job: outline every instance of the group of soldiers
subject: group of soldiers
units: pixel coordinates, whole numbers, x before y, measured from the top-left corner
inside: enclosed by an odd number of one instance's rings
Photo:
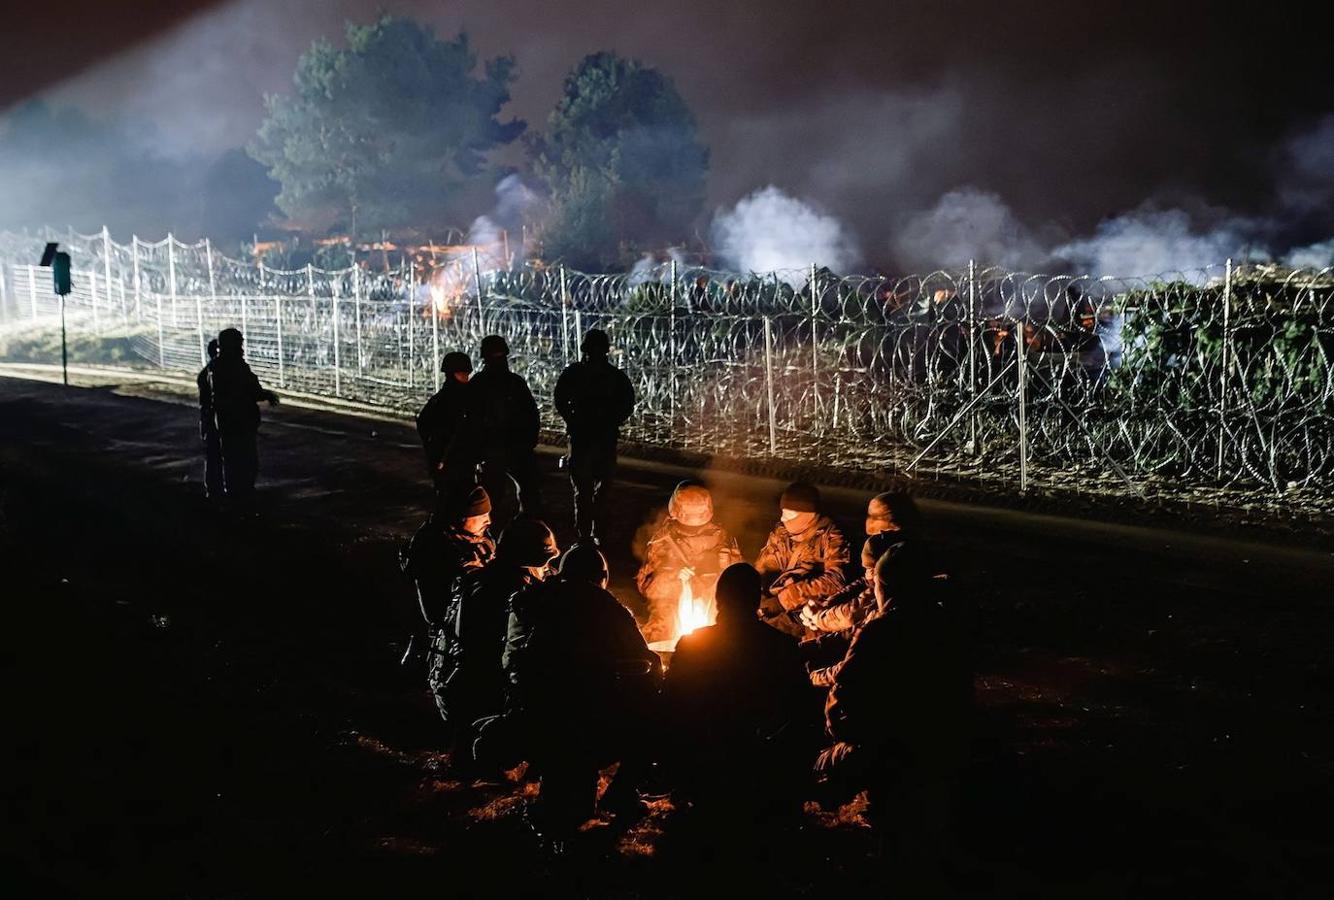
[[[685,629],[669,652],[651,650],[633,614],[608,588],[611,574],[600,546],[607,487],[614,472],[620,427],[631,415],[636,397],[627,376],[609,362],[609,337],[594,329],[582,340],[582,359],[561,373],[552,400],[568,429],[577,540],[562,553],[546,521],[535,449],[539,439],[539,408],[524,378],[509,369],[507,342],[494,334],[481,340],[479,372],[461,351],[443,357],[444,381],[416,418],[436,496],[432,512],[400,554],[429,634],[425,655],[428,687],[448,734],[452,765],[463,774],[487,778],[525,762],[541,788],[525,815],[549,848],[559,851],[596,809],[626,822],[644,814],[644,791],[666,787],[688,817],[736,842],[758,823],[795,815],[806,800],[838,804],[865,790],[867,819],[908,858],[925,860],[940,852],[952,785],[965,755],[971,684],[952,585],[931,559],[917,508],[905,494],[880,494],[869,501],[859,567],[853,567],[848,540],[825,513],[816,487],[796,482],[781,492],[778,519],[753,565],[745,561],[736,539],[714,520],[713,495],[700,483],[683,482],[671,493],[666,518],[650,538],[635,583],[653,611],[671,611],[687,596],[707,602],[707,624]],[[228,328],[198,380],[209,494],[248,496],[254,487],[257,401],[277,402],[243,362],[241,333]],[[617,773],[599,798],[598,773],[614,764]],[[513,492],[518,510],[496,509]]]
[[[951,781],[962,760],[971,688],[948,578],[935,570],[915,505],[905,494],[879,494],[868,505],[860,566],[853,572],[848,543],[811,484],[793,483],[779,497],[779,518],[753,565],[745,561],[735,538],[714,520],[713,497],[703,484],[684,481],[672,492],[665,519],[649,540],[635,583],[656,616],[687,596],[706,599],[710,624],[693,629],[662,655],[649,647],[633,614],[609,589],[609,569],[599,545],[603,501],[615,465],[618,430],[634,408],[630,381],[608,361],[607,335],[593,330],[582,343],[583,359],[562,373],[552,401],[568,425],[577,540],[562,553],[543,516],[533,449],[537,441],[537,405],[523,380],[506,368],[504,340],[490,336],[481,343],[482,371],[473,376],[465,353],[445,357],[446,383],[420,413],[418,427],[436,489],[436,508],[401,556],[429,631],[428,686],[449,734],[452,764],[464,774],[486,777],[526,761],[541,790],[527,810],[528,821],[552,848],[560,848],[595,811],[631,821],[644,813],[643,791],[666,787],[701,827],[735,830],[760,819],[796,814],[804,800],[840,801],[866,790],[868,819],[909,843],[930,844],[942,835]],[[517,487],[520,509],[492,541],[493,504],[507,487],[505,476]],[[606,791],[597,796],[598,772],[619,763]]]

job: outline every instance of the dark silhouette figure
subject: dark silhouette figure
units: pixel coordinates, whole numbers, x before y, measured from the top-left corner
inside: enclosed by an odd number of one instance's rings
[[[214,411],[212,390],[209,380],[209,368],[207,364],[198,373],[197,380],[200,414],[200,438],[204,445],[205,463],[205,495],[207,499],[214,500],[220,499],[224,494],[223,467],[220,438],[218,434]],[[207,354],[210,362],[216,359],[219,353],[218,339],[214,338],[207,343]]]
[[[680,637],[664,685],[665,758],[677,799],[691,803],[700,821],[737,837],[737,830],[750,831],[753,823],[800,812],[801,790],[809,785],[807,769],[817,747],[819,698],[808,682],[797,647],[790,639],[757,619],[761,595],[760,575],[750,564],[736,563],[723,572],[717,583],[718,622]]]
[[[883,555],[874,569],[874,590],[879,612],[858,630],[843,660],[834,669],[826,706],[826,728],[834,743],[821,753],[816,764],[817,774],[828,783],[833,799],[844,799],[864,788],[868,797],[866,816],[904,863],[931,866],[940,861],[954,780],[966,756],[972,684],[961,637],[950,612],[941,601],[945,591],[941,579],[934,578],[928,556],[921,542],[900,542]]]
[[[661,674],[661,661],[647,646],[631,613],[607,590],[608,572],[605,558],[593,545],[575,545],[562,558],[558,577],[515,595],[512,602],[506,664],[513,692],[513,703],[522,714],[528,757],[541,777],[541,792],[528,817],[540,835],[557,850],[593,812],[599,770],[619,761],[618,772],[600,801],[602,810],[627,818],[644,813],[636,788],[647,762],[649,725],[653,720]]]
[[[446,503],[474,482],[474,472],[466,459],[455,459],[456,454],[450,452],[456,436],[459,432],[466,413],[466,389],[473,366],[466,353],[454,351],[446,354],[441,362],[441,370],[446,377],[439,390],[424,404],[416,419],[416,427],[424,449],[428,470],[436,492],[437,504]]]
[[[464,504],[456,504],[453,509],[437,509],[417,531],[403,554],[402,568],[415,584],[421,614],[428,630],[427,682],[440,715],[448,726],[454,726],[461,716],[451,694],[451,677],[464,657],[460,627],[460,597],[464,580],[470,575],[484,570],[496,555],[496,544],[488,535],[491,507],[489,498],[483,488],[475,487]]]
[[[807,636],[807,631],[797,618],[807,602],[832,596],[844,587],[844,569],[850,561],[849,547],[840,530],[830,519],[819,512],[820,496],[815,486],[799,482],[787,486],[780,499],[781,520],[771,532],[756,562],[765,590],[761,608],[765,619],[776,628],[795,637]]]
[[[604,519],[606,494],[605,489],[614,474],[620,428],[628,419],[635,404],[635,392],[626,374],[609,362],[610,342],[605,331],[594,329],[587,333],[581,345],[582,359],[566,368],[559,377],[554,396],[556,410],[566,424],[570,443],[569,468],[574,491],[576,530],[580,541],[596,541],[598,523]]]
[[[217,431],[222,455],[224,489],[229,498],[248,501],[253,495],[258,468],[257,435],[260,419],[257,403],[263,400],[274,406],[279,403],[278,395],[263,388],[243,357],[243,334],[233,327],[219,332],[219,355],[208,364],[208,379]]]
[[[458,453],[468,466],[480,464],[482,481],[495,503],[500,504],[514,486],[521,513],[536,518],[542,518],[541,479],[535,452],[540,426],[538,407],[524,378],[510,370],[508,364],[509,347],[503,337],[489,334],[481,343],[482,370],[473,375],[466,388],[464,421],[449,453]]]

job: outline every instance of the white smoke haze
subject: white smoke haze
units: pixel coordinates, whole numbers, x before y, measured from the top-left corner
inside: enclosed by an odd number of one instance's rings
[[[861,261],[856,239],[839,220],[771,185],[742,198],[732,209],[716,211],[711,231],[715,253],[722,265],[740,272],[773,273],[796,289],[807,281],[811,264],[843,274],[855,269]]]
[[[1083,273],[1098,275],[1143,276],[1171,273],[1189,274],[1240,256],[1266,255],[1266,250],[1254,246],[1248,235],[1251,230],[1249,224],[1240,220],[1228,220],[1207,230],[1195,230],[1190,216],[1185,211],[1141,209],[1100,223],[1092,236],[1075,240],[1051,250],[1052,258],[1072,265]]]
[[[1304,247],[1293,249],[1283,259],[1284,264],[1292,268],[1303,268],[1320,270],[1334,266],[1334,238]]]
[[[540,196],[525,184],[518,174],[509,174],[498,182],[495,189],[496,201],[491,211],[474,219],[467,236],[467,243],[477,247],[496,265],[508,266],[522,263],[528,256],[526,236],[532,232],[531,228],[525,229],[525,224],[530,223],[541,202]]]
[[[945,193],[932,208],[909,217],[892,238],[892,250],[900,264],[922,271],[965,268],[971,259],[980,266],[995,265],[1022,269],[1038,265],[1048,256],[1029,229],[1019,221],[998,195],[970,187],[965,187]]]

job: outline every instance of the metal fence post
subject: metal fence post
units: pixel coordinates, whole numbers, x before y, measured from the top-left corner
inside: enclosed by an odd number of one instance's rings
[[[1219,423],[1217,454],[1217,480],[1222,481],[1225,450],[1226,432],[1226,393],[1228,377],[1228,355],[1230,335],[1230,311],[1232,287],[1233,261],[1229,258],[1226,262],[1223,301],[1223,314],[1221,348],[1220,392],[1218,405]]]
[[[141,302],[142,298],[142,287],[141,274],[138,251],[138,243],[137,235],[132,235],[132,241],[131,245],[133,266],[133,281],[135,301],[135,318],[137,322],[142,320]]]
[[[9,304],[7,283],[5,273],[5,264],[0,260],[0,319],[7,319],[8,315]]]
[[[173,318],[173,328],[178,327],[177,291],[175,245],[175,240],[170,232],[167,237],[169,272],[169,288]]]
[[[439,311],[436,306],[434,296],[432,296],[431,311],[432,333],[432,369],[434,390],[438,392],[440,385],[439,327]]]
[[[157,317],[157,327],[159,354],[159,362],[160,368],[165,368],[165,346],[162,303],[162,296],[160,292],[155,292]]]
[[[968,325],[967,331],[968,353],[969,401],[975,401],[977,396],[977,384],[976,357],[978,337],[977,332],[980,317],[976,308],[976,276],[975,261],[970,258],[968,266],[968,305],[967,309]],[[976,452],[978,417],[975,410],[970,418],[969,452]]]
[[[282,315],[282,297],[274,295],[275,314],[277,353],[278,373],[280,386],[285,387],[285,372]]]
[[[203,325],[203,307],[201,295],[195,293],[195,300],[197,323],[197,335],[201,360],[201,365],[207,365],[209,361],[207,354],[207,345]]]
[[[210,240],[206,238],[205,243],[209,306],[210,310],[215,309],[217,304],[214,263]],[[206,349],[202,319],[202,305],[198,301],[198,294],[196,294],[197,300],[197,314],[199,321],[199,333],[201,345],[201,353],[204,357],[204,363],[207,364]]]
[[[562,350],[562,366],[569,366],[568,327],[568,312],[570,307],[566,269],[562,263],[559,270],[559,281],[561,304]]]
[[[817,266],[814,262],[810,266],[810,273],[809,284],[811,296],[811,336],[812,372],[813,424],[818,423],[821,405],[819,389],[818,358],[818,341],[817,318],[819,307],[819,292]],[[775,279],[777,283],[777,276],[775,272]]]
[[[476,246],[472,246],[472,253],[479,318],[479,330],[484,336],[486,332],[484,321],[484,304],[483,285],[481,275],[478,252]]]
[[[111,311],[111,287],[112,283],[111,266],[111,244],[108,227],[104,225],[102,230],[103,272],[104,292],[106,296],[108,313]]]
[[[773,339],[772,334],[772,323],[770,318],[766,316],[763,320],[764,333],[765,375],[768,417],[769,445],[770,456],[776,456],[776,413],[774,399],[772,354]]]
[[[96,270],[90,267],[88,271],[89,281],[90,299],[92,314],[92,329],[95,334],[100,333],[99,324],[97,282],[97,275]]]
[[[669,357],[668,361],[670,390],[669,395],[669,410],[668,437],[669,443],[674,435],[678,385],[676,366],[677,353],[676,336],[677,270],[677,262],[674,257],[670,263],[669,278]]]
[[[358,373],[364,373],[365,365],[362,330],[362,286],[359,266],[354,264],[352,269],[354,298],[354,312],[358,367]]]
[[[334,369],[335,395],[341,397],[341,360],[339,342],[339,295],[338,284],[335,280],[332,284],[332,310]]]
[[[408,274],[406,285],[407,289],[407,324],[408,362],[408,383],[410,388],[415,387],[415,343],[414,339],[416,286],[415,281],[415,261],[409,261]]]
[[[36,319],[38,314],[37,309],[36,284],[35,267],[31,264],[27,266],[29,278],[29,294],[31,313],[31,318]]]
[[[1025,493],[1027,489],[1028,475],[1028,451],[1026,407],[1027,351],[1025,335],[1025,322],[1021,319],[1015,319],[1015,338],[1017,357],[1018,382],[1017,391],[1017,404],[1019,435],[1020,492]]]
[[[308,263],[306,267],[307,275],[307,295],[310,301],[311,319],[311,332],[314,333],[318,326],[318,314],[315,293],[313,264]]]

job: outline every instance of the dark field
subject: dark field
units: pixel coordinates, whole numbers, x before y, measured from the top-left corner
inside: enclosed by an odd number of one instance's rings
[[[853,810],[809,816],[799,831],[778,833],[757,859],[720,847],[706,863],[677,843],[669,801],[627,833],[595,822],[568,861],[546,863],[519,817],[524,783],[466,783],[452,777],[421,676],[396,664],[416,615],[411,589],[396,569],[397,549],[424,514],[428,491],[410,426],[284,406],[264,413],[260,519],[246,522],[208,508],[201,497],[196,414],[188,399],[151,385],[72,388],[0,377],[0,550],[5,700],[5,896],[208,897],[346,895],[820,896],[883,885],[887,876]],[[1334,860],[1330,647],[1334,642],[1334,555],[1239,532],[1235,540],[927,502],[940,553],[974,607],[979,723],[958,823],[952,889],[962,896],[1328,896]],[[634,535],[664,503],[680,473],[662,466],[623,464],[608,551],[617,592],[633,607]],[[776,483],[714,472],[718,512],[752,558],[775,514]],[[857,545],[864,495],[831,489],[826,502]],[[561,543],[571,537],[568,487],[545,456]]]

